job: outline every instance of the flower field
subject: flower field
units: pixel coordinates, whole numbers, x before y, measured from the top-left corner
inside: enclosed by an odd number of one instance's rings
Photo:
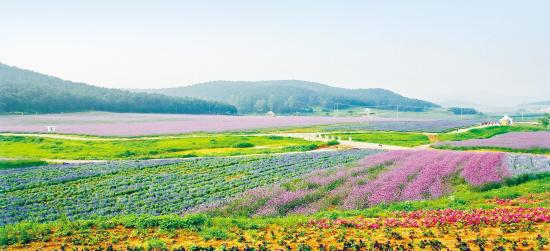
[[[358,165],[352,167],[323,170],[318,170],[311,173],[274,186],[257,188],[244,193],[238,200],[232,201],[225,205],[217,205],[205,208],[205,211],[210,211],[216,214],[229,215],[237,213],[244,216],[270,216],[296,214],[312,214],[320,211],[334,209],[360,209],[384,203],[433,199],[449,194],[453,191],[453,185],[465,183],[470,186],[477,187],[487,184],[497,183],[510,176],[517,173],[535,173],[547,171],[537,166],[522,166],[523,171],[519,172],[513,171],[519,168],[516,160],[529,158],[517,156],[510,158],[504,153],[497,153],[489,152],[485,153],[421,150],[399,150],[370,155],[360,161]],[[550,159],[546,158],[537,162],[548,164]],[[510,168],[510,162],[516,168]]]
[[[439,144],[457,148],[498,148],[521,149],[550,149],[550,132],[541,131],[539,132],[515,132],[497,135],[493,137],[485,139],[475,139],[452,142],[443,142]]]
[[[341,133],[327,134],[327,136],[331,136],[338,137],[345,139],[352,138],[353,141],[365,142],[381,144],[399,146],[412,147],[422,145],[426,145],[430,143],[429,137],[423,133],[411,132],[354,132],[352,133]]]
[[[471,119],[473,120],[424,120],[408,121],[404,120],[398,121],[374,121],[354,123],[320,126],[319,128],[326,131],[364,131],[368,130],[375,131],[391,131],[414,132],[427,132],[438,133],[448,131],[452,129],[468,127],[480,124],[483,120]]]
[[[0,240],[5,244],[11,244],[13,249],[23,248],[48,250],[63,248],[83,250],[126,250],[319,250],[465,250],[547,250],[549,246],[550,209],[540,207],[521,207],[507,205],[489,209],[458,210],[454,209],[436,210],[425,210],[393,212],[385,216],[371,217],[355,216],[347,217],[285,218],[260,218],[256,219],[236,218],[212,218],[202,215],[183,217],[172,216],[144,217],[118,217],[107,221],[99,220],[37,224],[33,226],[23,223],[1,230],[14,234]],[[549,194],[516,198],[525,202],[524,206],[532,206],[535,197],[545,200],[549,199]],[[27,236],[25,240],[20,237]]]
[[[238,116],[204,115],[147,114],[110,113],[102,112],[38,115],[0,116],[0,132],[46,132],[46,126],[56,126],[56,132],[60,133],[111,136],[128,136],[174,134],[197,132],[218,132],[280,127],[317,125],[339,123],[363,122],[371,120],[363,117],[325,117],[303,116],[278,116],[274,117],[258,116]]]
[[[331,168],[352,163],[373,152],[355,150],[348,151],[276,155],[260,157],[205,158],[175,161],[165,160],[110,162],[95,164],[54,165],[31,168],[0,170],[0,199],[2,206],[0,217],[0,224],[14,223],[23,220],[47,221],[58,219],[62,214],[72,219],[80,219],[92,216],[112,216],[120,214],[149,214],[156,215],[178,213],[200,205],[230,198],[250,189],[274,183],[305,174],[314,170]]]
[[[114,160],[147,159],[181,158],[196,157],[228,156],[306,151],[314,150],[325,145],[321,142],[313,142],[297,138],[274,136],[213,135],[183,135],[172,137],[158,137],[110,138],[89,137],[61,138],[50,138],[49,135],[34,136],[6,136],[0,135],[0,157],[15,158],[31,158],[79,160]]]
[[[35,157],[113,158],[122,159],[92,163],[50,164],[43,160],[5,160],[7,166],[0,169],[0,248],[11,250],[186,250],[200,251],[231,250],[235,251],[298,250],[302,251],[379,250],[549,250],[550,226],[550,158],[544,155],[511,153],[494,151],[478,152],[419,148],[391,151],[350,149],[345,146],[310,152],[273,154],[277,152],[311,150],[298,148],[315,142],[278,136],[212,135],[207,134],[119,139],[94,137],[94,140],[38,137],[0,136],[4,143],[21,145],[0,151],[19,151]],[[184,153],[172,149],[194,148],[190,151],[229,149],[233,151],[269,151],[270,155],[168,159]],[[402,141],[403,145],[419,145],[414,141],[427,135],[418,133],[382,132],[361,132],[367,141],[384,140]],[[462,133],[439,134],[463,139],[506,136],[499,127],[478,129]],[[119,157],[124,150],[132,151],[134,155]],[[159,157],[159,159],[135,160],[131,158]],[[48,155],[36,155],[42,151],[48,151]],[[505,130],[525,130],[511,127]]]
[[[521,174],[525,174],[546,172],[550,172],[550,159],[549,157],[533,155],[519,154],[507,154],[508,158],[508,166],[513,175]]]

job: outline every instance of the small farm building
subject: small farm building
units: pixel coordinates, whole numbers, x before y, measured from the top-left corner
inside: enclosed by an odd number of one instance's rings
[[[47,132],[50,133],[55,133],[56,127],[54,126],[47,126]]]
[[[500,125],[504,126],[508,126],[513,124],[513,122],[512,118],[511,118],[507,115],[504,116],[504,117],[499,120]]]

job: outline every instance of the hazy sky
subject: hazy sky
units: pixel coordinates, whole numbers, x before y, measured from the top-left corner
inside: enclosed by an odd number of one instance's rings
[[[152,88],[177,86],[215,80],[255,80],[296,79],[314,81],[343,87],[358,88],[380,87],[390,89],[404,95],[436,101],[461,100],[485,104],[513,104],[550,98],[550,1],[461,0],[407,1],[382,0],[378,1],[261,1],[54,1],[34,1],[0,1],[0,62],[49,74],[70,80],[116,88]]]

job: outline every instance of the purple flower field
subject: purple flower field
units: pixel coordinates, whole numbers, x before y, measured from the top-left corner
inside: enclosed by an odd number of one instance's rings
[[[327,125],[320,128],[327,131],[342,130],[382,130],[440,132],[454,128],[465,127],[478,124],[479,120],[417,120],[397,121],[387,118],[343,117],[297,116],[278,116],[274,117],[260,116],[234,116],[210,115],[145,114],[117,113],[97,112],[89,112],[85,113],[52,114],[42,115],[12,115],[0,116],[0,132],[37,132],[42,133],[46,132],[47,126],[55,126],[58,133],[95,135],[102,136],[131,136],[189,133],[196,132],[212,132],[237,131],[267,128],[302,126]]]
[[[482,122],[486,121],[486,119],[472,119],[468,120],[414,120],[402,121],[374,121],[346,124],[330,125],[320,127],[324,130],[329,131],[346,131],[369,130],[395,131],[412,132],[430,132],[435,133],[444,132],[452,129],[468,127],[478,125]]]
[[[368,156],[360,161],[357,166],[327,170],[318,170],[297,179],[267,189],[264,187],[252,190],[244,194],[237,200],[222,207],[222,210],[234,210],[236,206],[242,210],[243,205],[257,205],[248,209],[252,215],[264,216],[268,215],[307,214],[334,207],[345,209],[359,209],[382,203],[428,199],[438,198],[452,191],[451,182],[455,180],[463,180],[470,185],[477,186],[492,182],[498,182],[511,175],[508,166],[509,161],[506,154],[490,152],[485,153],[469,152],[422,150],[400,150],[385,152]]]
[[[363,161],[368,168],[374,166],[368,162],[378,165],[382,162],[391,163],[392,168],[375,179],[363,185],[353,186],[343,204],[344,208],[360,208],[371,205],[387,202],[438,198],[450,191],[449,181],[456,176],[464,178],[467,183],[476,186],[491,182],[501,181],[503,177],[509,176],[506,159],[504,153],[471,153],[448,151],[437,151],[424,150],[420,151],[394,151],[368,157]]]
[[[0,132],[46,132],[46,126],[56,126],[56,132],[60,133],[98,135],[103,136],[131,136],[188,133],[195,132],[215,132],[245,130],[265,128],[316,125],[342,123],[366,122],[373,119],[358,117],[326,117],[304,116],[278,116],[274,117],[260,116],[233,116],[211,115],[185,115],[163,114],[139,114],[117,113],[91,112],[89,113],[55,114],[45,115],[18,115],[0,116]],[[390,119],[376,119],[385,121]]]
[[[50,221],[58,219],[62,214],[72,219],[81,219],[93,216],[102,216],[111,217],[121,214],[150,214],[154,215],[177,214],[192,208],[205,206],[220,201],[226,200],[255,188],[263,187],[310,173],[315,170],[332,168],[353,163],[376,151],[350,150],[346,151],[332,151],[247,157],[222,158],[203,158],[172,160],[116,161],[99,163],[54,165],[0,170],[0,205],[0,226],[25,220]],[[304,192],[296,192],[290,200],[304,195]],[[261,196],[268,194],[259,189]],[[282,197],[278,203],[286,203]]]
[[[454,147],[497,147],[518,149],[522,149],[543,148],[550,149],[550,132],[539,131],[541,132],[515,132],[498,135],[491,138],[483,139],[476,139],[452,142],[443,142],[439,144],[446,145]]]

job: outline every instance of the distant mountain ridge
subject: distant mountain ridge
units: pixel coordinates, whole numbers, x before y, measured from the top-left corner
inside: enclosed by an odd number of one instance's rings
[[[550,105],[550,100],[544,100],[546,101],[541,101],[525,104],[528,105]]]
[[[238,111],[234,106],[218,102],[201,100],[194,98],[185,98],[171,97],[159,94],[137,93],[115,89],[102,88],[82,83],[77,83],[19,68],[6,65],[0,63],[0,113],[11,113],[15,112],[30,113],[52,113],[86,111],[133,112],[140,113],[176,113],[199,114],[234,114]]]
[[[273,80],[271,81],[219,81],[209,82],[180,87],[171,88],[138,90],[142,91],[179,97],[191,97],[224,102],[235,105],[240,113],[260,113],[272,110],[277,113],[311,112],[316,107],[321,107],[328,110],[333,109],[337,104],[339,109],[354,106],[365,107],[377,107],[381,109],[395,109],[398,104],[401,111],[422,111],[426,109],[440,107],[434,103],[422,100],[405,97],[391,91],[379,88],[359,89],[346,89],[313,82],[294,80]]]

